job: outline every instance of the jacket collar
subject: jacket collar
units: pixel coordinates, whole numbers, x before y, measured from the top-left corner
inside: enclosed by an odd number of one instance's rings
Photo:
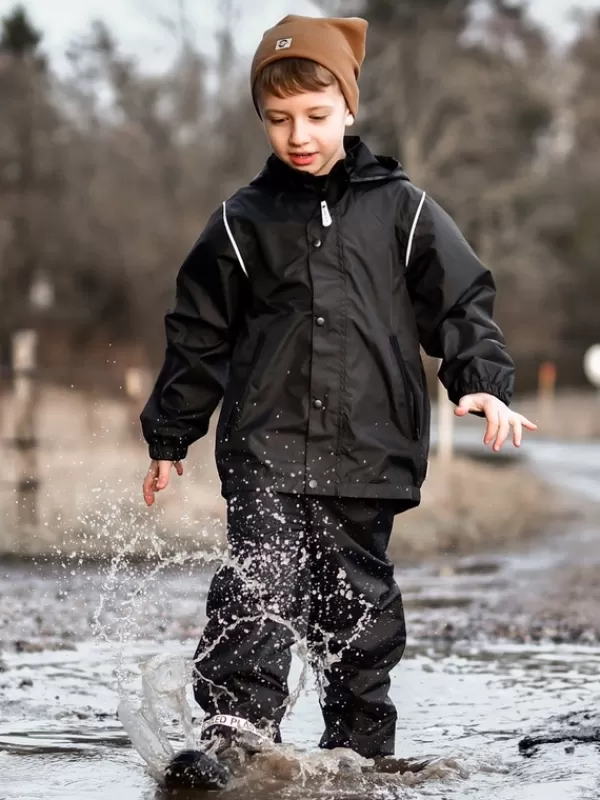
[[[314,176],[291,167],[273,154],[269,157],[264,168],[252,182],[252,186],[266,183],[279,190],[313,191],[325,195],[332,190],[344,188],[349,184],[399,179],[408,180],[408,177],[397,160],[389,157],[373,155],[365,143],[357,136],[344,137],[345,158],[336,163],[329,174],[325,176]]]
[[[379,180],[384,181],[395,179],[409,180],[399,161],[391,157],[374,155],[359,136],[350,136],[344,138],[344,145],[346,153],[344,164],[352,183],[375,181]]]

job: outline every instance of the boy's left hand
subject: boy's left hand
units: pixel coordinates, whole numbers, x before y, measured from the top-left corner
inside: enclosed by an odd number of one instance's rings
[[[483,440],[486,445],[495,440],[493,450],[498,452],[507,438],[512,426],[513,432],[513,443],[517,448],[521,444],[523,428],[533,431],[537,430],[537,425],[521,415],[511,410],[500,400],[492,395],[485,393],[477,393],[463,396],[460,400],[455,412],[456,416],[462,417],[471,412],[484,412],[487,421],[486,432]]]

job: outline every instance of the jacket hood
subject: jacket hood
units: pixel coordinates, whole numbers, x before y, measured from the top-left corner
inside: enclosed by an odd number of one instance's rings
[[[391,157],[374,155],[359,136],[349,136],[344,138],[345,158],[337,162],[328,176],[314,176],[290,166],[273,154],[268,159],[263,169],[251,183],[251,185],[270,184],[278,187],[315,189],[342,177],[351,183],[397,180],[410,180],[398,161]]]
[[[378,180],[389,180],[394,179],[409,180],[408,176],[397,159],[391,157],[374,155],[358,135],[344,138],[344,144],[346,152],[346,157],[343,163],[350,177],[351,182],[356,182]]]

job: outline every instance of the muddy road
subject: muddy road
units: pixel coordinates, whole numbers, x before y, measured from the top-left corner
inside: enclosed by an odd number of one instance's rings
[[[236,798],[388,798],[421,797],[517,800],[586,800],[600,796],[599,743],[577,740],[577,735],[600,729],[600,527],[594,515],[511,552],[459,559],[447,558],[414,567],[398,566],[398,578],[405,598],[409,638],[406,656],[394,673],[392,693],[399,709],[397,757],[431,760],[422,772],[399,775],[372,775],[338,770],[335,758],[315,750],[321,729],[317,697],[311,682],[302,690],[282,729],[287,744],[250,784],[235,789]],[[0,799],[5,800],[110,798],[116,800],[158,800],[164,798],[115,716],[120,694],[135,702],[140,690],[139,663],[160,654],[189,659],[203,624],[204,599],[213,567],[200,561],[107,567],[79,564],[76,557],[63,564],[0,564],[0,621],[3,647],[0,656]],[[600,499],[600,445],[563,445],[542,441],[528,448],[528,456],[542,475],[591,499]],[[518,749],[525,736],[556,737],[556,742]],[[181,724],[165,719],[165,732],[175,743],[182,738]],[[297,685],[303,664],[296,655],[290,684]]]

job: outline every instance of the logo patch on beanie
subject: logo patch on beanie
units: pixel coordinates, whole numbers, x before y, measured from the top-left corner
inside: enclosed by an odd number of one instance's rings
[[[277,50],[281,50],[290,48],[292,44],[292,38],[285,38],[277,41],[276,44],[275,49]]]

